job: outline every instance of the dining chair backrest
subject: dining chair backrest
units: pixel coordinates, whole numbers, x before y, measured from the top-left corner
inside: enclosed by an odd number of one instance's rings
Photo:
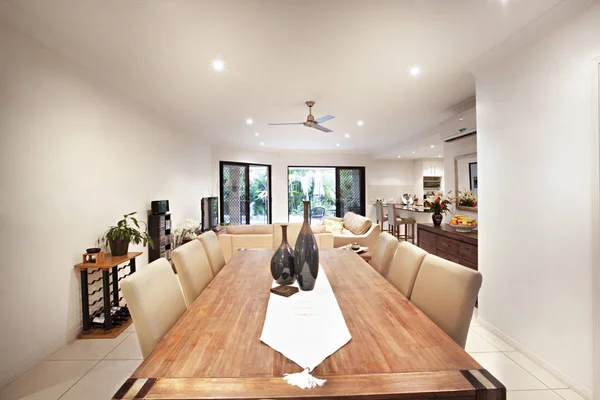
[[[423,260],[416,279],[411,297],[411,301],[425,314],[442,329],[458,344],[464,348],[474,308],[482,281],[482,276],[479,272],[428,253]]]
[[[398,240],[393,236],[383,231],[378,237],[374,250],[373,248],[372,257],[370,263],[374,269],[384,276],[386,276],[395,253],[398,246]]]
[[[198,238],[203,246],[208,258],[211,269],[214,277],[221,270],[226,263],[218,236],[212,231],[208,231],[198,236]]]
[[[428,253],[421,248],[404,241],[399,244],[396,254],[393,259],[388,273],[386,277],[390,283],[398,289],[406,298],[410,299],[417,275],[424,258]]]
[[[172,259],[180,281],[187,307],[189,308],[194,301],[202,292],[206,288],[213,278],[212,270],[205,250],[202,244],[199,240],[193,240],[183,245],[178,247],[172,251]]]
[[[135,329],[140,345],[144,359],[149,355],[158,343],[186,310],[184,298],[179,284],[169,262],[163,257],[143,267],[139,268],[137,272],[122,280],[121,289],[135,325]]]
[[[376,210],[376,220],[379,222],[383,221],[384,215],[383,208],[383,204],[381,200],[376,200],[375,206]]]
[[[397,219],[395,205],[394,203],[387,203],[388,215],[388,225],[391,226],[396,226],[397,224],[396,217]]]

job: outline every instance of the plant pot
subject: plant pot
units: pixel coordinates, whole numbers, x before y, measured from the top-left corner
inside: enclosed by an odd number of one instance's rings
[[[114,256],[122,256],[127,255],[128,251],[129,243],[129,241],[124,239],[117,239],[113,240],[109,240],[109,246],[111,251],[111,255]]]
[[[442,222],[443,218],[443,216],[441,213],[437,212],[436,212],[432,215],[432,219],[435,226],[440,226]]]

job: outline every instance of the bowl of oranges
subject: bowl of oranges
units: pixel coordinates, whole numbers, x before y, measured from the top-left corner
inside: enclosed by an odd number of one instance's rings
[[[464,215],[456,214],[452,218],[448,224],[458,232],[470,232],[475,229],[476,229],[478,225],[476,219],[465,216]]]

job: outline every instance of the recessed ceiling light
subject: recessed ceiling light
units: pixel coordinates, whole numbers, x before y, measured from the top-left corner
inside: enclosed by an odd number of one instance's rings
[[[437,156],[440,158],[443,156],[439,155]]]
[[[215,71],[221,71],[224,69],[225,65],[223,61],[218,59],[213,61],[212,66]]]
[[[264,146],[264,142],[260,142],[260,146]]]
[[[246,120],[246,124],[248,125],[252,125],[253,123],[253,119],[251,118],[247,118]]]
[[[463,121],[464,119],[465,118],[460,118],[459,121]]]
[[[337,142],[336,147],[339,147],[341,145],[338,143]]]
[[[360,120],[358,122],[357,120],[357,124],[358,126],[362,126],[364,125],[364,121]]]
[[[401,158],[401,156],[397,156],[397,158]]]
[[[436,146],[432,145],[431,144],[430,148],[434,148]]]
[[[257,132],[255,132],[255,136],[259,136],[259,133]]]
[[[412,154],[415,154],[417,152],[413,151],[412,150]]]
[[[409,71],[412,76],[416,76],[421,72],[421,68],[418,66],[412,66]]]
[[[345,136],[345,138],[349,138],[350,136],[350,134],[346,133]]]

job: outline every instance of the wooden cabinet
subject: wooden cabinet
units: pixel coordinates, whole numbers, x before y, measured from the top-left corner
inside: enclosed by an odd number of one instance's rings
[[[477,233],[461,233],[456,231],[445,224],[437,228],[432,224],[425,224],[419,223],[417,226],[417,232],[418,246],[430,253],[478,271],[478,238]]]

